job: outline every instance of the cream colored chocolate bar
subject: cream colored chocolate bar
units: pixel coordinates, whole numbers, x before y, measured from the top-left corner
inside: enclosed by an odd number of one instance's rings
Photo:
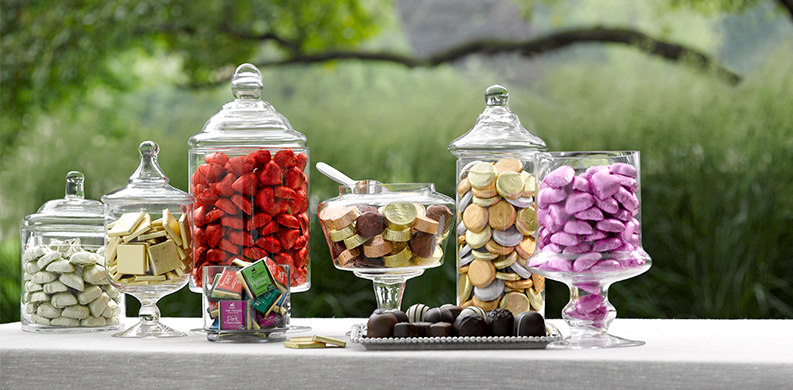
[[[191,235],[189,231],[189,225],[187,219],[187,214],[182,214],[178,221],[180,232],[180,236],[182,243],[182,249],[189,249],[191,246]]]
[[[117,247],[117,272],[121,274],[144,274],[146,267],[146,244],[119,244]]]
[[[342,340],[337,339],[325,336],[318,335],[314,335],[311,341],[334,345],[342,348],[346,347],[346,342]]]
[[[163,226],[171,239],[175,242],[177,246],[182,246],[181,237],[181,233],[178,220],[174,217],[168,209],[164,209],[163,212]]]
[[[178,268],[182,265],[178,253],[179,251],[174,241],[169,239],[162,243],[148,247],[149,258],[151,265],[152,273],[155,275],[161,275]]]
[[[122,239],[124,243],[128,243],[138,237],[147,232],[150,228],[151,222],[151,218],[147,212],[139,223],[135,230],[128,235],[124,235]]]
[[[126,213],[121,216],[114,224],[112,229],[108,232],[108,236],[111,237],[126,235],[131,234],[137,227],[139,223],[143,220],[145,213],[141,211],[137,213]]]

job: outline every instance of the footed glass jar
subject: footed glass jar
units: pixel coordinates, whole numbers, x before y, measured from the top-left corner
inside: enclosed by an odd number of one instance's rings
[[[249,63],[238,67],[231,81],[231,88],[234,99],[208,120],[201,131],[189,138],[189,158],[190,192],[196,199],[194,211],[195,236],[193,273],[190,284],[191,291],[201,293],[203,267],[230,265],[235,258],[252,261],[267,257],[279,264],[288,265],[291,271],[291,292],[308,291],[310,285],[308,196],[309,192],[308,161],[309,153],[305,135],[295,131],[287,119],[261,98],[263,89],[262,76],[258,69]]]
[[[509,94],[506,88],[494,84],[485,91],[486,108],[477,118],[473,128],[449,144],[448,150],[457,158],[457,240],[457,301],[460,306],[476,306],[487,312],[499,307],[509,309],[513,315],[530,310],[544,314],[545,278],[528,270],[527,262],[535,247],[535,211],[534,202],[536,181],[533,174],[535,154],[546,150],[545,143],[523,127],[519,119],[508,107]]]
[[[187,284],[191,270],[192,258],[192,226],[191,221],[193,196],[169,185],[169,180],[158,165],[157,158],[159,151],[158,145],[150,140],[139,145],[140,164],[125,186],[105,194],[102,198],[105,212],[105,228],[107,276],[111,284],[120,290],[137,298],[141,304],[138,323],[122,332],[112,335],[116,337],[131,337],[150,338],[186,336],[186,333],[171,328],[159,322],[160,314],[157,303],[160,298],[177,291]]]
[[[341,270],[352,271],[356,276],[373,281],[378,308],[400,309],[401,302],[406,280],[423,274],[424,270],[442,265],[443,261],[445,244],[453,224],[453,199],[435,191],[432,183],[382,184],[376,181],[362,180],[339,188],[340,196],[322,202],[318,208],[318,215],[335,267]]]
[[[570,302],[563,308],[562,317],[571,328],[571,336],[551,346],[557,348],[602,348],[636,346],[645,344],[641,341],[627,340],[607,333],[610,324],[616,317],[616,310],[607,298],[610,284],[645,273],[651,266],[651,260],[641,243],[641,221],[640,170],[639,151],[605,151],[601,152],[553,152],[538,155],[535,170],[540,182],[537,198],[538,233],[536,250],[529,261],[529,268],[534,272],[566,284],[570,290]]]
[[[21,233],[22,288],[20,320],[23,331],[42,332],[81,332],[118,330],[122,328],[125,315],[124,295],[109,283],[106,276],[104,234],[104,214],[101,202],[84,199],[84,175],[77,171],[70,171],[66,177],[66,198],[46,202],[36,213],[25,217]]]

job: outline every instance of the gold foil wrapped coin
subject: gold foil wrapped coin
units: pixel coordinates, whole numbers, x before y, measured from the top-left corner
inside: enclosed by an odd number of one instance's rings
[[[508,172],[509,171],[519,173],[523,171],[523,163],[519,159],[511,158],[504,158],[495,163],[496,170],[500,174],[504,172]]]
[[[384,207],[383,212],[386,222],[389,226],[408,227],[412,226],[417,216],[417,208],[413,203],[407,202],[391,202]]]
[[[473,286],[470,282],[467,274],[461,274],[458,280],[457,289],[457,295],[460,302],[468,301],[471,296]]]
[[[536,311],[541,311],[543,306],[543,299],[541,293],[534,290],[534,288],[530,288],[526,290],[526,292],[528,297],[531,305]]]
[[[475,249],[479,248],[483,246],[491,239],[492,235],[492,231],[489,226],[485,226],[485,228],[478,232],[475,232],[471,230],[466,231],[465,236],[466,242],[471,248]]]
[[[396,242],[406,242],[410,240],[411,236],[411,229],[406,229],[396,230],[389,227],[385,229],[382,235],[386,240]]]
[[[529,236],[534,234],[536,229],[536,210],[532,207],[520,209],[517,213],[515,223],[514,223],[519,232],[525,236]]]
[[[339,230],[335,230],[331,229],[328,230],[328,234],[332,242],[338,242],[350,237],[356,233],[352,225],[348,226],[343,228]]]
[[[488,208],[472,204],[465,208],[462,218],[464,225],[469,231],[478,232],[482,231],[488,224],[489,214]]]
[[[525,171],[520,173],[524,181],[524,188],[523,192],[522,197],[531,197],[535,196],[536,190],[536,178],[532,175]]]
[[[495,278],[496,273],[496,269],[490,261],[478,260],[473,260],[469,266],[468,277],[473,286],[481,288],[487,287]]]
[[[500,230],[506,230],[515,223],[517,213],[512,205],[504,199],[489,207],[488,211],[489,217],[489,224],[493,229]]]
[[[517,199],[523,195],[525,185],[524,180],[520,174],[512,171],[507,171],[498,175],[496,182],[496,189],[499,195],[505,198],[512,199]]]
[[[499,305],[500,307],[508,310],[515,316],[522,312],[528,311],[530,307],[530,303],[528,298],[525,294],[518,292],[509,292],[503,296]]]
[[[383,258],[385,266],[390,268],[399,267],[406,264],[410,260],[413,255],[409,248],[405,247],[403,250],[393,255],[385,256]]]
[[[467,177],[469,182],[473,188],[484,188],[491,184],[495,180],[497,173],[496,167],[492,163],[486,162],[480,162],[471,167]]]

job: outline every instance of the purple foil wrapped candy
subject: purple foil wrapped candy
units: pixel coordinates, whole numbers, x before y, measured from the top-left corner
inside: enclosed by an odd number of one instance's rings
[[[555,256],[543,264],[540,268],[545,270],[563,272],[570,272],[572,269],[572,262],[567,259],[560,256]]]
[[[611,259],[607,260],[602,260],[595,264],[590,268],[590,271],[595,272],[612,272],[619,271],[623,266],[618,261]]]
[[[606,232],[610,232],[614,233],[621,232],[625,230],[625,224],[621,221],[617,219],[612,218],[608,218],[601,221],[598,221],[595,225],[595,229]]]
[[[586,192],[591,192],[590,185],[588,180],[581,176],[577,176],[573,178],[572,184],[572,188],[579,191]]]
[[[634,194],[630,192],[626,189],[624,187],[620,186],[617,192],[613,196],[622,206],[633,214],[635,214],[635,212],[638,208],[638,199]]]
[[[614,195],[618,190],[622,188],[618,178],[608,173],[599,172],[591,176],[590,184],[593,194],[599,199],[604,200]]]
[[[558,232],[562,230],[564,226],[564,221],[558,221],[549,214],[541,221],[541,225],[545,227],[550,233],[554,233]]]
[[[596,207],[591,207],[587,209],[576,213],[574,215],[577,219],[584,220],[598,221],[604,219],[604,215],[600,209]]]
[[[600,294],[600,286],[596,283],[580,283],[575,285],[575,287],[576,287],[591,294]]]
[[[566,186],[571,183],[575,175],[575,172],[573,168],[569,166],[562,166],[547,174],[543,181],[552,187],[557,187],[557,188]]]
[[[620,220],[625,222],[629,221],[634,218],[633,217],[632,213],[629,211],[625,209],[620,209],[617,213],[613,213],[613,217]]]
[[[610,172],[626,176],[632,178],[637,178],[637,172],[636,168],[632,165],[625,163],[618,163],[620,162],[611,164],[610,168]]]
[[[605,299],[602,295],[596,294],[591,294],[580,297],[576,302],[575,310],[581,313],[589,313],[594,311],[600,307],[604,305]]]
[[[577,245],[567,247],[563,249],[562,253],[567,255],[568,254],[580,254],[589,252],[591,249],[590,243],[583,242]]]
[[[613,175],[619,179],[621,186],[622,186],[632,193],[636,192],[638,189],[638,181],[635,179],[628,177],[620,175]]]
[[[604,212],[612,214],[618,212],[620,208],[617,200],[612,197],[602,200],[595,197],[595,205]]]
[[[551,204],[557,203],[563,200],[568,196],[564,188],[557,188],[550,187],[539,190],[537,201],[540,207],[546,207]]]
[[[588,209],[594,205],[594,198],[591,194],[584,192],[577,191],[573,191],[567,198],[565,202],[565,212],[571,215],[578,212]]]
[[[598,241],[594,244],[593,249],[594,252],[599,252],[610,251],[618,248],[624,244],[621,239],[614,237],[610,238],[606,238]]]
[[[564,232],[556,232],[551,237],[551,242],[564,246],[573,246],[579,244],[581,241],[577,235]]]
[[[561,253],[564,249],[559,245],[555,243],[551,242],[547,244],[542,248],[545,251],[556,253]]]
[[[583,241],[588,242],[595,242],[603,239],[609,237],[609,236],[606,232],[600,231],[598,230],[591,234],[586,236],[582,237]]]
[[[567,233],[573,234],[586,235],[591,234],[595,231],[588,222],[575,219],[571,219],[566,222],[564,226],[563,231]]]
[[[589,166],[581,176],[586,179],[589,180],[596,173],[604,173],[608,174],[610,171],[608,166],[603,165],[600,165],[596,166]]]
[[[574,262],[573,267],[574,272],[581,272],[589,269],[595,264],[602,258],[601,254],[597,252],[591,252],[580,255]]]

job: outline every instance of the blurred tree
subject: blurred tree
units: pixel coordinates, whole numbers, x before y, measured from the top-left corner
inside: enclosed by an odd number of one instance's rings
[[[229,77],[235,64],[253,62],[260,66],[323,62],[342,59],[395,62],[409,67],[434,66],[453,61],[475,53],[490,54],[517,52],[525,56],[533,56],[580,43],[616,43],[630,46],[644,52],[704,69],[714,69],[730,83],[738,83],[740,76],[717,64],[705,53],[683,45],[665,41],[633,29],[594,26],[556,32],[525,41],[505,41],[489,40],[469,42],[425,58],[416,58],[402,53],[360,50],[360,46],[368,38],[375,36],[393,17],[393,3],[382,0],[351,0],[269,1],[253,0],[225,1],[203,0],[80,0],[57,1],[36,0],[3,0],[1,33],[2,57],[0,64],[2,133],[0,139],[0,157],[12,149],[17,134],[32,121],[37,110],[47,111],[70,101],[79,101],[85,91],[98,84],[120,89],[128,87],[136,80],[110,68],[107,61],[133,48],[151,52],[160,50],[181,55],[188,85],[199,86],[221,82]],[[661,8],[687,7],[699,12],[740,12],[762,0],[663,0],[658,3]],[[536,3],[562,3],[562,0],[514,0],[526,16]],[[793,0],[776,0],[781,7],[793,13]]]

